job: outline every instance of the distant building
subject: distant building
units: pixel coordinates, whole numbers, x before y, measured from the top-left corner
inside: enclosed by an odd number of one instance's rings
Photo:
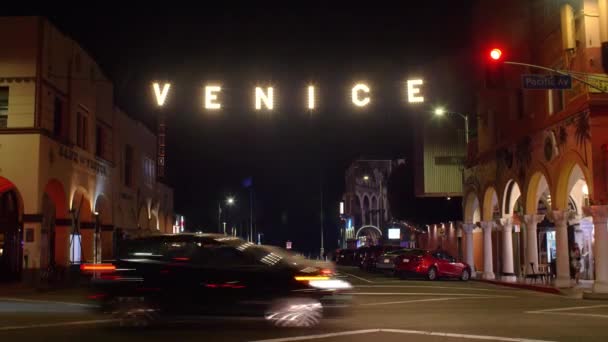
[[[18,279],[25,274],[33,274],[50,266],[62,268],[82,262],[99,262],[113,257],[117,240],[126,234],[131,236],[159,232],[173,232],[173,190],[156,179],[156,138],[153,132],[121,111],[114,103],[113,86],[93,59],[76,43],[43,18],[37,17],[0,18],[0,144],[0,279]]]
[[[377,244],[382,242],[382,237],[387,234],[383,231],[386,223],[392,221],[392,217],[388,200],[388,179],[394,166],[406,162],[402,160],[378,160],[360,159],[353,162],[346,171],[345,179],[346,183],[346,188],[343,198],[343,206],[341,234],[341,245],[343,249],[349,244],[362,244]]]

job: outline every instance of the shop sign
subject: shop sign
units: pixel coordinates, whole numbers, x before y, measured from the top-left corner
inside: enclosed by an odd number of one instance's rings
[[[79,154],[78,152],[63,145],[60,145],[58,154],[61,157],[72,162],[80,165],[88,169],[97,174],[107,175],[107,170],[106,166],[96,160],[89,158],[83,154]]]

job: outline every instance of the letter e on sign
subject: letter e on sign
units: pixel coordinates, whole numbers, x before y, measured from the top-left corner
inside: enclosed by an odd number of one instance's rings
[[[419,93],[420,95],[420,90],[419,86],[423,85],[423,80],[421,79],[416,79],[414,80],[407,80],[407,88],[408,102],[411,103],[423,103],[424,101],[424,97],[422,96],[418,96]]]

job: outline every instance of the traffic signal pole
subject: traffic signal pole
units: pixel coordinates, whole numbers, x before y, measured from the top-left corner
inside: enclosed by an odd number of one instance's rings
[[[548,71],[558,74],[571,77],[576,80],[593,88],[603,93],[606,93],[606,91],[595,85],[590,83],[583,79],[569,72],[557,69],[536,65],[532,64],[517,62],[507,61],[503,61],[504,64],[520,66],[524,66],[537,69]]]

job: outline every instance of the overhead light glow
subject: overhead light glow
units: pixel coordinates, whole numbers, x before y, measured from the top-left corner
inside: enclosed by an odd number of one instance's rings
[[[218,98],[217,92],[218,94],[221,90],[221,87],[216,85],[207,85],[209,86],[205,86],[205,108],[208,109],[216,110],[221,108],[221,104],[217,102]]]
[[[156,83],[153,83],[153,88],[158,106],[160,107],[164,105],[165,102],[168,95],[171,84],[169,83],[165,83],[161,92],[159,83],[154,82]]]
[[[255,106],[256,110],[261,110],[262,108],[262,101],[264,105],[268,110],[273,110],[273,88],[271,87],[267,87],[267,90],[265,94],[263,90],[261,87],[256,87],[255,90]]]
[[[308,109],[312,109],[311,110],[315,108],[315,90],[314,86],[310,85],[312,86],[308,86]]]
[[[370,103],[370,99],[369,96],[362,98],[358,97],[360,92],[369,93],[370,89],[367,85],[362,83],[357,83],[352,89],[352,101],[356,106],[361,107],[368,105]]]
[[[445,115],[446,111],[445,108],[441,107],[438,107],[434,110],[434,114],[437,116],[441,116]]]
[[[589,195],[589,190],[587,184],[584,184],[582,187],[582,193],[585,195]]]
[[[416,79],[414,80],[407,80],[407,86],[408,102],[411,103],[420,103],[424,102],[424,97],[420,96],[417,96],[417,94],[420,94],[420,90],[419,86],[423,85],[423,80],[421,79]]]

